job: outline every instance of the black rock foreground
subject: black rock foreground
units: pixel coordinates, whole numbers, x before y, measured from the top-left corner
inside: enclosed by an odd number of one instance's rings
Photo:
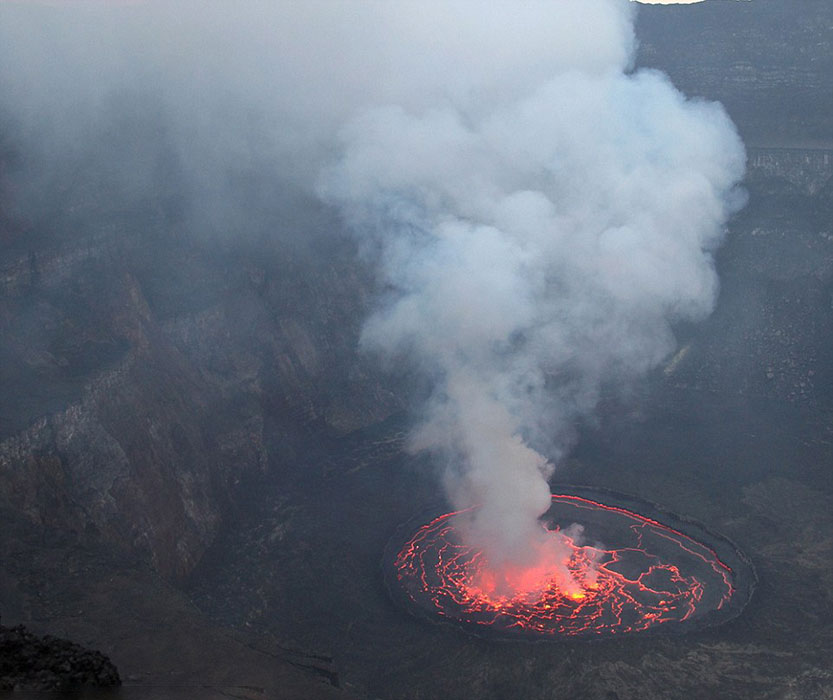
[[[24,626],[6,627],[0,626],[0,692],[14,690],[65,690],[87,686],[119,686],[121,682],[117,669],[103,653],[86,649],[70,641],[48,635],[42,637],[29,632]]]

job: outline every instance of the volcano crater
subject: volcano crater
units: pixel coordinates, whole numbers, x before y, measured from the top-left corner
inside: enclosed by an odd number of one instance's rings
[[[751,561],[729,540],[703,525],[638,498],[600,489],[572,488],[552,494],[552,505],[539,521],[565,542],[567,555],[563,563],[572,575],[569,588],[553,578],[531,597],[528,592],[493,594],[475,583],[483,578],[484,554],[464,542],[461,532],[473,510],[424,513],[402,525],[386,546],[382,566],[386,586],[396,602],[421,619],[453,625],[468,633],[487,638],[539,641],[565,641],[612,638],[635,634],[681,634],[722,624],[738,616],[750,599],[758,579]]]

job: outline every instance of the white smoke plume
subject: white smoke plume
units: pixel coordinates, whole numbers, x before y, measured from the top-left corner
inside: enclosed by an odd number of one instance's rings
[[[482,504],[470,535],[496,562],[510,553],[557,546],[541,538],[537,518],[549,505],[548,477],[568,449],[574,421],[593,410],[603,385],[634,379],[658,363],[675,347],[670,323],[708,315],[718,290],[712,258],[727,218],[739,202],[736,186],[743,174],[745,151],[720,105],[687,100],[658,72],[633,72],[633,5],[625,0],[304,0],[252,2],[0,3],[0,91],[3,109],[42,153],[45,171],[57,154],[82,151],[114,132],[111,115],[126,102],[164,122],[166,138],[194,189],[194,207],[206,222],[224,222],[227,182],[250,166],[311,190],[339,209],[379,265],[380,283],[389,291],[365,326],[363,345],[390,357],[410,356],[437,380],[433,396],[412,436],[413,449],[431,449],[448,461],[444,487],[455,506]],[[155,176],[134,148],[126,165],[112,171],[124,191],[144,193]]]
[[[390,291],[364,329],[363,344],[384,354],[415,356],[438,380],[423,423],[412,434],[412,448],[433,450],[447,459],[446,490],[456,507],[480,506],[469,536],[495,562],[559,561],[558,542],[544,536],[536,519],[550,507],[548,478],[567,449],[574,420],[593,410],[603,384],[635,378],[661,362],[674,348],[672,321],[703,318],[712,308],[718,287],[711,253],[720,242],[727,217],[740,200],[735,188],[743,173],[745,151],[720,105],[687,100],[658,72],[627,72],[631,37],[627,3],[601,0],[525,4],[526,15],[519,21],[513,5],[489,4],[490,26],[472,22],[485,33],[479,52],[489,58],[462,75],[450,66],[454,90],[438,91],[445,98],[416,109],[396,104],[369,109],[351,122],[341,133],[342,154],[320,179],[320,194],[342,209],[351,225],[378,251],[382,279]],[[503,82],[517,67],[504,65],[504,47],[538,34],[545,26],[550,39],[524,58],[548,70],[517,73],[519,79]],[[475,8],[469,2],[421,3],[423,15],[438,23],[450,6],[461,19]],[[468,23],[459,21],[460,48],[456,36],[445,38],[464,55]],[[516,20],[515,33],[507,37],[508,18]],[[439,69],[435,77],[441,86],[449,77]],[[616,31],[596,32],[599,23]],[[546,456],[531,446],[546,446]]]

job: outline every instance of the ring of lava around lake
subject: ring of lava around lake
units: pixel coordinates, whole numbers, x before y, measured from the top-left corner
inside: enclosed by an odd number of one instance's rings
[[[466,517],[477,509],[447,513],[403,526],[387,547],[382,565],[389,592],[415,615],[433,621],[451,623],[479,636],[516,639],[546,640],[593,639],[637,633],[681,633],[721,624],[739,615],[751,596],[757,580],[752,564],[729,540],[713,533],[701,525],[629,497],[591,489],[552,495],[552,505],[540,522],[564,543],[562,564],[569,572],[569,586],[554,577],[536,588],[535,593],[497,591],[482,582],[490,580],[482,552],[463,543],[460,536]]]

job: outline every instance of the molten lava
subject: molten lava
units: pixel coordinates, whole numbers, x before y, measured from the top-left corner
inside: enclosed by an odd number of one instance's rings
[[[465,544],[460,536],[468,511],[443,514],[418,528],[397,550],[393,560],[394,583],[410,606],[423,614],[460,624],[469,630],[496,631],[502,636],[560,637],[617,635],[677,625],[714,624],[738,613],[728,610],[737,591],[736,572],[718,556],[716,551],[679,530],[629,510],[574,495],[552,496],[552,506],[541,523],[557,541],[562,557],[556,568],[544,563],[524,568],[503,567],[495,571],[486,561],[483,552]],[[740,608],[749,599],[754,583],[745,583]],[[580,521],[584,534],[579,538],[573,525]],[[733,565],[749,566],[741,557]],[[748,580],[755,579],[750,566]]]

